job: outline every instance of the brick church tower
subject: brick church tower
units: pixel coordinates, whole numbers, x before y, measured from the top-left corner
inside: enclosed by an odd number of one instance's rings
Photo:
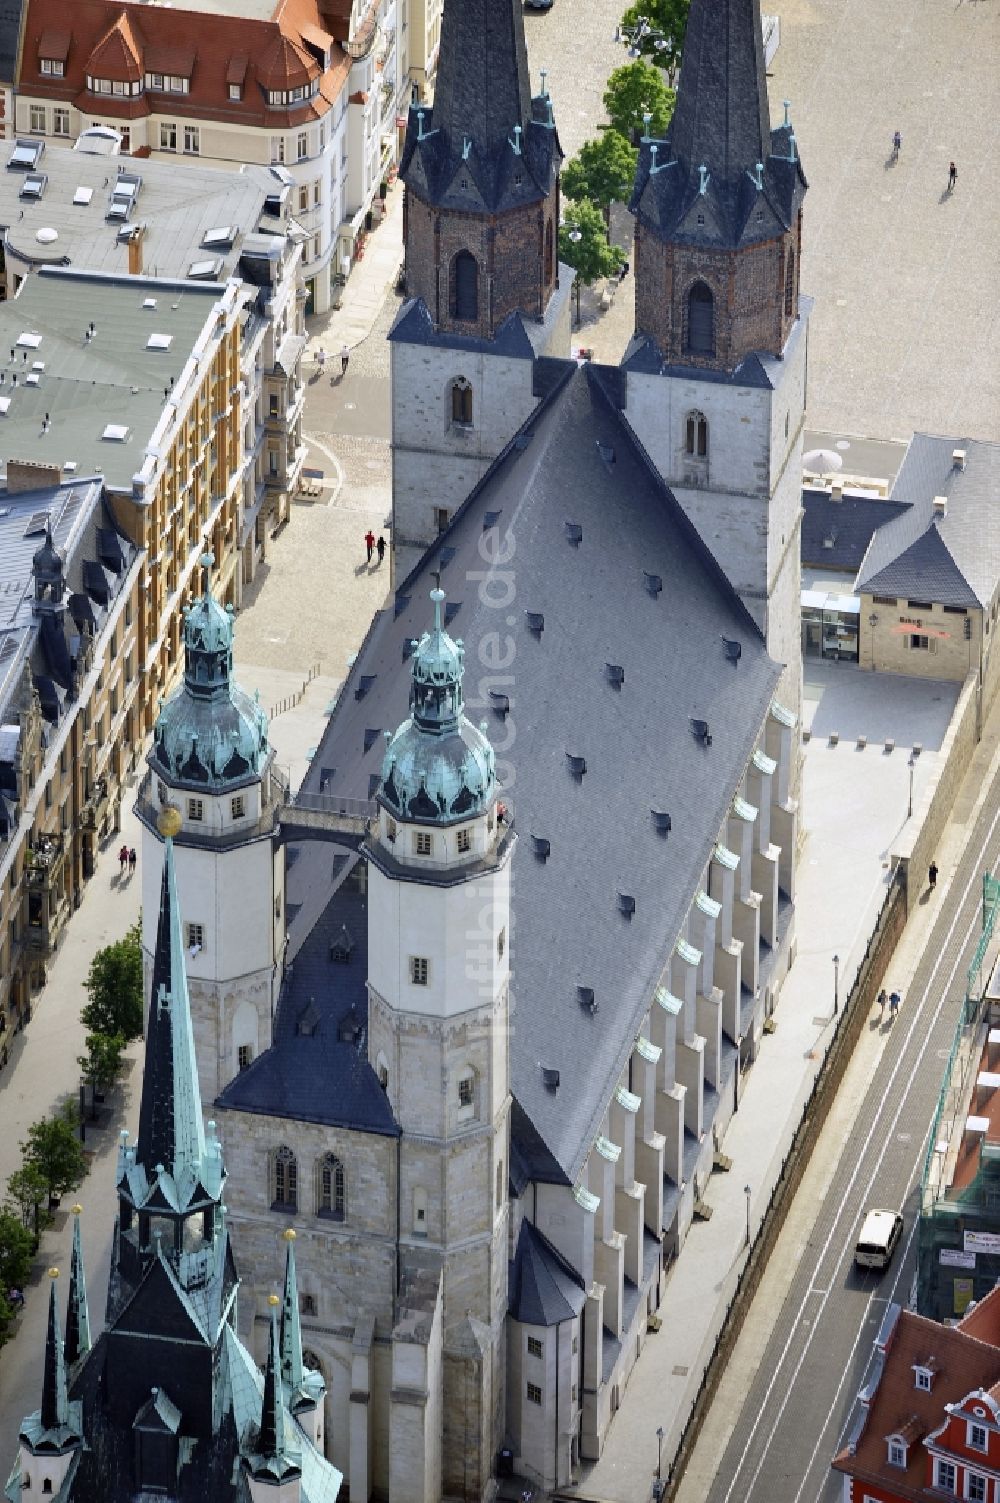
[[[770,128],[759,0],[692,0],[674,117],[665,140],[643,139],[631,208],[635,216],[636,334],[626,354],[627,417],[663,476],[763,631],[772,656],[787,667],[778,697],[798,713],[801,691],[799,528],[809,300],[799,297],[802,203],[807,186],[790,121]]]
[[[537,399],[536,360],[543,355],[569,355],[569,271],[557,259],[561,151],[543,74],[539,94],[531,96],[520,0],[445,0],[434,107],[411,105],[403,154],[405,271],[408,299],[392,331],[394,560],[395,578],[403,578],[531,411]]]

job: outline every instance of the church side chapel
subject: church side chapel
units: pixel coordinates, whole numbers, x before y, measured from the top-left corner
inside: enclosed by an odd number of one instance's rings
[[[244,1275],[237,1332],[263,1362],[274,1339],[271,1287],[287,1227],[294,1228],[301,1374],[322,1399],[322,1448],[357,1500],[482,1499],[509,1469],[546,1488],[565,1487],[602,1448],[706,1185],[794,952],[799,769],[799,495],[809,305],[797,287],[805,181],[790,123],[770,127],[758,0],[692,0],[676,113],[666,140],[642,142],[636,185],[636,334],[618,368],[569,360],[569,271],[554,260],[561,154],[546,83],[531,93],[518,0],[445,0],[436,100],[411,107],[405,151],[407,298],[391,333],[394,415],[394,592],[369,629],[298,794],[277,777],[264,716],[231,679],[233,622],[205,589],[186,617],[186,680],[163,709],[142,797],[146,872],[160,870],[158,808],[179,805],[185,821],[168,846],[177,874],[201,1097],[226,1153],[227,1215]],[[155,934],[144,936],[155,983]]]

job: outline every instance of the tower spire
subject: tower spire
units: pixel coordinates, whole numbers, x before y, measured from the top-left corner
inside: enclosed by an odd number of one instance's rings
[[[469,136],[477,151],[488,158],[503,149],[517,126],[526,127],[531,117],[529,74],[521,0],[445,0],[441,22],[440,48],[433,103],[432,130],[441,132],[449,148],[461,148],[463,136]]]
[[[64,1357],[67,1368],[71,1366],[92,1347],[80,1227],[81,1205],[74,1205],[74,1225],[64,1347]]]
[[[271,1483],[286,1481],[298,1475],[300,1470],[296,1457],[286,1446],[283,1394],[282,1396],[280,1346],[277,1311],[280,1301],[275,1294],[269,1297],[270,1313],[269,1349],[265,1371],[260,1430],[256,1450],[251,1469],[254,1478]]]
[[[670,132],[674,155],[685,165],[705,163],[712,174],[728,182],[770,154],[770,126],[759,0],[692,0],[687,25],[676,104]]]
[[[286,1264],[280,1322],[280,1359],[281,1377],[291,1390],[297,1389],[303,1382],[303,1365],[301,1327],[298,1300],[294,1246],[295,1230],[289,1227],[284,1234],[286,1242]]]
[[[43,1430],[53,1432],[64,1429],[69,1424],[69,1411],[66,1376],[56,1292],[57,1268],[49,1268],[49,1275],[51,1279],[40,1419]]]
[[[151,1179],[160,1166],[169,1170],[178,1186],[185,1179],[197,1182],[202,1175],[206,1149],[174,865],[173,835],[180,829],[180,815],[176,809],[163,809],[158,823],[164,838],[164,859],[157,934],[153,963],[150,1010],[136,1152],[136,1158]]]

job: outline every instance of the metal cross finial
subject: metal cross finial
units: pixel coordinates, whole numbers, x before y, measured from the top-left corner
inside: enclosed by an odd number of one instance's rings
[[[462,154],[463,160],[468,160],[472,146],[472,139],[466,135],[463,138]]]
[[[783,100],[784,118],[784,125],[787,127],[790,123],[789,110],[790,112],[790,101],[786,99],[787,100]]]
[[[547,84],[548,70],[544,68],[540,69],[541,87],[541,96],[547,99],[548,95]]]
[[[513,139],[509,139],[509,143],[516,155],[521,155],[521,140],[522,128],[519,124],[515,124]]]
[[[705,164],[699,165],[699,195],[705,195],[710,177],[708,170]]]
[[[652,116],[649,111],[643,113],[642,117],[644,126],[642,140],[647,142],[650,138],[650,127]]]
[[[424,138],[424,129],[423,125],[424,119],[424,111],[419,109],[417,113],[418,123],[418,141],[422,141]]]

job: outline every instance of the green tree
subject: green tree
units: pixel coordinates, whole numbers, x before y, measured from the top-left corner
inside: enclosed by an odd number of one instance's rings
[[[48,1197],[46,1181],[35,1164],[26,1162],[8,1179],[5,1207],[7,1212],[20,1218],[23,1226],[29,1231],[36,1247],[46,1216],[41,1207]]]
[[[28,1279],[35,1250],[32,1233],[17,1215],[7,1211],[0,1211],[0,1291],[22,1287]]]
[[[611,205],[616,202],[626,202],[630,196],[636,169],[637,151],[616,129],[607,129],[597,139],[585,142],[578,153],[564,168],[561,180],[564,196],[571,200],[589,199],[604,211],[605,222],[609,223]]]
[[[612,128],[633,143],[638,141],[645,131],[644,117],[647,113],[651,116],[649,131],[653,137],[660,139],[665,135],[674,110],[675,93],[664,81],[659,70],[640,59],[616,69],[610,75],[604,95],[604,104]]]
[[[580,283],[590,286],[596,280],[614,274],[624,262],[624,252],[609,242],[607,229],[601,209],[585,198],[568,204],[559,234],[559,259],[576,271],[577,322],[580,318]]]
[[[652,59],[658,67],[674,75],[680,63],[691,0],[639,0],[624,13],[621,24],[623,31],[633,35],[643,19],[648,20],[652,34],[638,43],[640,54]]]
[[[86,1159],[76,1132],[77,1114],[74,1102],[68,1102],[50,1117],[37,1120],[29,1129],[27,1139],[20,1144],[24,1162],[35,1167],[44,1181],[50,1210],[61,1196],[76,1188],[82,1180],[86,1171]]]
[[[124,938],[98,951],[92,961],[86,984],[89,1000],[80,1013],[88,1033],[121,1034],[125,1042],[141,1037],[143,1024],[143,1004],[142,999],[143,977],[140,931],[137,923]]]
[[[98,1094],[103,1094],[115,1084],[122,1071],[122,1057],[126,1041],[121,1033],[111,1034],[91,1033],[86,1036],[87,1054],[78,1057],[77,1062],[86,1081],[91,1086],[92,1100],[92,1117],[96,1118],[96,1099]]]

